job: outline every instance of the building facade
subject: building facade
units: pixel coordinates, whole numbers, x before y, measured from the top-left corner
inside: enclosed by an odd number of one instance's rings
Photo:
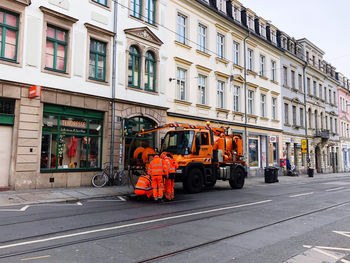
[[[212,125],[228,127],[231,131],[240,133],[245,137],[247,146],[246,150],[250,175],[261,174],[265,166],[278,165],[282,138],[281,116],[278,110],[281,103],[281,94],[279,70],[280,66],[280,51],[277,47],[276,36],[276,29],[262,18],[257,16],[253,11],[246,9],[237,1],[181,1],[168,1],[167,23],[170,29],[168,33],[167,94],[167,104],[169,108],[167,115],[167,122],[192,123],[203,124],[207,121],[211,121]],[[254,17],[253,21],[249,21],[248,17]]]
[[[60,187],[68,187],[84,185],[90,185],[93,172],[101,169],[102,163],[108,160],[109,139],[108,135],[110,114],[111,78],[113,26],[113,1],[87,1],[82,4],[77,1],[57,1],[53,0],[41,1],[11,1],[5,0],[0,2],[0,28],[3,33],[0,60],[1,79],[0,84],[0,132],[6,142],[0,156],[1,166],[0,187],[16,189]],[[29,88],[34,85],[41,86],[36,97],[30,99]],[[82,7],[86,11],[81,13]]]

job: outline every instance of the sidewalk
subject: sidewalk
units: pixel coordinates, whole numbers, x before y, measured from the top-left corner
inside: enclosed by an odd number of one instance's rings
[[[133,188],[128,186],[112,186],[114,187],[97,188],[91,187],[69,188],[59,188],[31,190],[8,191],[0,192],[0,206],[6,206],[23,205],[44,203],[57,202],[72,202],[82,200],[112,196],[124,196],[133,193]],[[313,178],[311,178],[306,175],[301,175],[297,177],[281,176],[279,178],[279,184],[286,184],[308,182],[325,179],[350,177],[350,173],[336,173],[334,174],[315,174]],[[265,185],[264,181],[264,177],[246,177],[245,187],[248,187],[258,185]],[[229,188],[228,182],[218,181],[215,187],[224,188]],[[176,184],[176,187],[182,187],[181,184]]]

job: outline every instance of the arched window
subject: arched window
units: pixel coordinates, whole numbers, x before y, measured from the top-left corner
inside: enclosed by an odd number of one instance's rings
[[[129,50],[128,69],[128,86],[131,87],[140,88],[140,82],[141,64],[140,62],[141,58],[140,53],[137,47],[135,46],[131,46]]]
[[[156,70],[156,62],[154,54],[152,52],[148,51],[146,54],[145,63],[145,71],[144,80],[145,90],[151,91],[155,91]]]

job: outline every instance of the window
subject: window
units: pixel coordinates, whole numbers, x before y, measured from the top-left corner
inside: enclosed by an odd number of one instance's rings
[[[241,111],[240,110],[240,105],[239,101],[240,95],[240,87],[238,86],[234,86],[234,99],[233,108],[234,108],[233,110],[237,112]]]
[[[218,2],[218,10],[224,12],[225,12],[225,8],[226,10],[225,5],[226,1],[224,0],[220,0],[216,1]]]
[[[183,44],[186,44],[186,17],[184,15],[180,14],[178,14],[177,17],[177,41]]]
[[[251,15],[248,15],[248,27],[251,29],[253,29],[254,25],[253,27],[254,23],[253,18]]]
[[[321,100],[323,96],[322,95],[322,84],[319,84],[319,97]]]
[[[16,61],[17,59],[18,34],[19,26],[19,15],[0,9],[0,58],[5,60]]]
[[[265,38],[266,36],[266,29],[265,24],[260,22],[260,35]]]
[[[153,25],[155,24],[155,0],[146,0],[146,4],[145,11],[146,22]]]
[[[338,118],[334,118],[334,123],[335,131],[336,135],[338,132],[337,119]]]
[[[135,46],[131,46],[129,50],[128,70],[128,85],[129,87],[140,88],[140,84],[141,66],[141,58],[140,53],[137,47]]]
[[[206,105],[206,87],[207,77],[199,74],[198,77],[198,90],[199,100],[199,104]]]
[[[303,91],[302,82],[302,75],[300,74],[298,74],[298,85],[299,91],[303,92],[301,91]]]
[[[304,125],[304,117],[303,108],[300,108],[300,126],[303,127]]]
[[[253,51],[250,49],[248,49],[248,70],[253,71]]]
[[[234,18],[236,21],[240,21],[240,11],[238,7],[236,6],[234,6],[233,9],[233,14]]]
[[[260,74],[261,76],[265,76],[265,58],[264,56],[260,56]]]
[[[293,124],[295,127],[297,123],[296,120],[296,106],[293,105],[292,108],[292,116],[293,120],[292,118]]]
[[[276,63],[275,61],[271,61],[271,68],[272,66],[271,73],[271,77],[272,81],[276,81]]]
[[[254,91],[250,90],[248,90],[248,114],[254,114]]]
[[[272,30],[271,31],[271,42],[276,43],[276,32]]]
[[[327,129],[328,131],[328,116],[325,116],[326,131]]]
[[[326,103],[327,101],[327,89],[325,85],[324,87],[324,99]]]
[[[308,112],[308,119],[309,129],[313,128],[312,127],[312,116],[311,109],[309,109]]]
[[[107,6],[107,0],[91,0],[94,2],[98,3],[102,5]]]
[[[276,98],[272,98],[272,119],[275,120],[277,119],[277,113],[276,109],[277,105],[277,100]]]
[[[155,90],[156,76],[156,60],[154,55],[153,52],[148,51],[146,54],[145,61],[145,71],[144,82],[145,90],[152,91],[157,91]]]
[[[198,49],[203,52],[206,52],[206,36],[207,28],[204,26],[200,24],[199,23],[198,30]]]
[[[329,103],[332,104],[332,94],[330,89],[329,92]]]
[[[294,90],[296,88],[295,83],[295,71],[291,70],[291,86]]]
[[[313,81],[313,94],[316,98],[317,94],[317,86],[316,81]]]
[[[179,68],[177,68],[177,99],[185,101],[186,99],[186,77],[187,71],[183,69]]]
[[[336,94],[335,90],[333,93],[333,99],[334,105],[337,105]]]
[[[67,31],[53,26],[49,25],[47,26],[46,47],[46,58],[45,69],[53,70],[62,72],[66,72],[67,51],[68,33]]]
[[[218,33],[217,36],[217,55],[219,58],[224,59],[224,36]]]
[[[284,105],[284,111],[285,115],[284,122],[285,124],[289,124],[289,106],[286,102]]]
[[[330,131],[333,132],[333,118],[331,117],[329,118],[330,122]]]
[[[283,66],[283,86],[286,87],[287,87],[287,67]]]
[[[233,60],[234,64],[239,65],[239,44],[237,42],[233,42]]]
[[[217,96],[218,104],[217,102],[218,108],[222,108],[223,109],[225,105],[224,104],[224,84],[225,86],[224,82],[220,81],[218,81],[217,86]]]
[[[91,111],[84,109],[66,107],[62,107],[54,105],[44,105],[44,110],[42,128],[41,156],[40,167],[41,170],[58,170],[62,169],[81,170],[91,170],[101,168],[102,139],[103,129],[103,112]]]
[[[266,95],[261,95],[261,117],[266,117]]]
[[[135,17],[139,19],[141,19],[141,12],[142,4],[142,0],[131,0],[131,4],[130,9],[131,9],[130,13],[131,11],[131,16]]]
[[[101,81],[105,81],[106,77],[106,43],[101,42],[93,39],[91,39],[90,44],[89,68],[89,78],[92,79]]]
[[[258,167],[259,165],[259,140],[257,139],[253,139],[249,138],[249,167]]]
[[[307,92],[310,96],[311,92],[311,82],[310,78],[307,78]]]

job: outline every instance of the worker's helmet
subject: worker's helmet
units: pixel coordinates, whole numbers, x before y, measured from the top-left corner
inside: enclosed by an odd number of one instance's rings
[[[166,151],[165,153],[164,151],[160,156],[160,158],[164,159],[167,155]]]

